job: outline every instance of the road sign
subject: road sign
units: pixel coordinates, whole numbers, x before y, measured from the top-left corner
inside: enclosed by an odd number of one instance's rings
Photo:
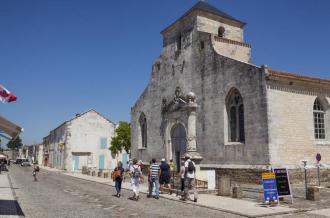
[[[321,154],[319,153],[317,153],[316,158],[316,159],[319,163],[321,160]]]
[[[262,173],[262,177],[264,193],[264,200],[266,203],[273,202],[278,202],[278,197],[277,188],[276,184],[275,173]]]

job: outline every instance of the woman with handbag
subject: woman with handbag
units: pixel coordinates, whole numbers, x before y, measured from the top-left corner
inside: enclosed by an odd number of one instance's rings
[[[117,192],[118,193],[114,196],[119,197],[121,196],[120,191],[121,193],[121,187],[123,179],[124,168],[122,167],[122,163],[120,160],[117,164],[117,166],[114,170],[113,174],[113,178],[115,182],[115,187]]]

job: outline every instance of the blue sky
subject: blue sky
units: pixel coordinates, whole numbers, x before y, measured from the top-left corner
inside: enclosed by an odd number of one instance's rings
[[[149,81],[152,63],[160,54],[162,43],[160,31],[170,24],[195,4],[197,0],[146,0],[134,1],[122,0],[118,1],[100,0],[33,0],[29,1],[9,0],[0,0],[0,83],[18,96],[18,101],[10,104],[0,104],[0,114],[24,127],[23,142],[27,144],[41,142],[43,137],[65,120],[70,119],[75,113],[94,108],[116,123],[121,120],[130,121],[130,109]],[[236,18],[246,22],[245,40],[252,45],[253,63],[257,65],[266,64],[273,68],[313,76],[330,79],[330,22],[330,1],[324,0],[311,1],[307,0],[208,0],[207,2]]]

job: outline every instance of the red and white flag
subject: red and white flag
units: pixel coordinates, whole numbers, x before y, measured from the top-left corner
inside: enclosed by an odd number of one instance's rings
[[[10,92],[4,87],[0,84],[0,101],[4,102],[2,103],[7,103],[12,102],[17,100],[17,97]]]

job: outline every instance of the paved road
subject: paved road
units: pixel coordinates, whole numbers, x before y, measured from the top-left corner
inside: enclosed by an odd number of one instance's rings
[[[131,194],[131,192],[123,190],[123,194],[122,198],[117,198],[112,196],[116,190],[112,187],[67,176],[54,172],[43,170],[38,174],[38,182],[33,182],[31,167],[22,167],[15,165],[11,165],[10,176],[20,206],[26,217],[31,217],[36,218],[43,217],[94,217],[141,217],[146,218],[151,217],[155,218],[160,217],[223,217],[230,218],[239,216],[197,206],[164,199],[148,199],[143,194],[138,202],[132,201],[127,199]]]

